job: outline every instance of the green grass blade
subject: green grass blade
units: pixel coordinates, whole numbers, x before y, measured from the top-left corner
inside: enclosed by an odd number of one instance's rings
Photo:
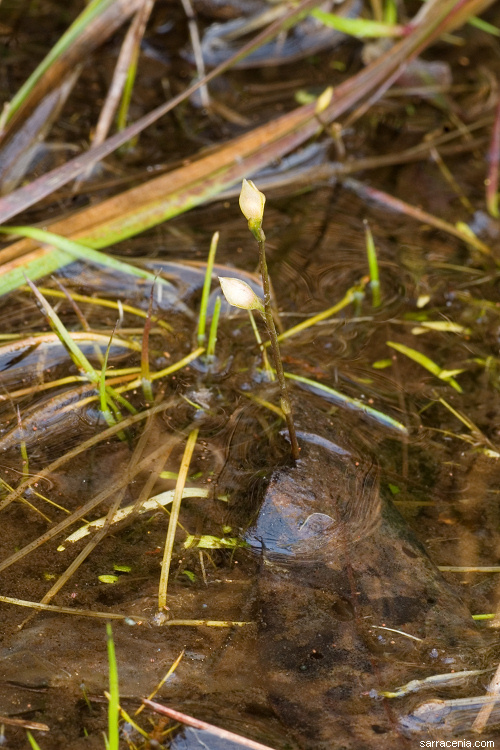
[[[369,269],[370,281],[370,285],[372,293],[372,303],[373,307],[379,307],[381,303],[381,299],[378,262],[376,249],[371,230],[367,221],[364,221],[365,228],[366,246]]]
[[[38,242],[54,246],[65,254],[69,255],[71,260],[75,258],[99,265],[136,277],[153,282],[157,281],[169,289],[175,288],[169,282],[148,271],[141,269],[87,246],[48,231],[33,227],[23,226],[16,226],[12,227],[0,227],[0,233],[20,235],[34,240]],[[67,255],[60,265],[64,265],[68,263]],[[0,284],[0,294],[4,293]],[[25,273],[30,271],[25,268]]]
[[[211,241],[207,263],[201,300],[198,324],[198,346],[204,346],[206,337],[206,316],[214,263],[217,248],[219,239],[219,232],[215,232]]]
[[[51,326],[69,352],[72,359],[78,368],[83,370],[91,381],[99,384],[99,394],[101,410],[108,427],[113,426],[120,418],[120,414],[113,401],[114,398],[132,413],[137,412],[129,402],[113,389],[105,384],[106,367],[113,336],[109,340],[104,362],[100,374],[95,370],[71,336],[49,303],[30,280],[26,280],[49,320]],[[124,435],[120,433],[120,438],[124,440]]]
[[[53,46],[48,54],[17,92],[9,104],[4,118],[2,118],[1,126],[3,127],[11,118],[15,112],[19,109],[27,97],[50,67],[64,52],[71,48],[75,41],[96,17],[102,14],[105,9],[113,4],[114,0],[92,0],[74,22]]]
[[[134,415],[138,413],[137,409],[125,398],[116,390],[107,384],[106,389],[107,393],[113,402],[116,402],[126,409],[130,414]]]
[[[107,648],[109,668],[109,678],[110,694],[108,710],[108,743],[109,750],[119,750],[119,688],[117,663],[111,623],[107,623],[106,627],[107,641]]]
[[[386,0],[383,16],[384,18],[384,22],[391,25],[396,24],[397,18],[397,8],[396,4],[394,0]]]
[[[109,411],[106,399],[106,375],[109,352],[111,347],[112,341],[116,329],[116,325],[111,333],[104,357],[104,361],[102,364],[99,380],[99,397],[101,410],[109,426],[115,423],[114,418],[110,411]],[[111,421],[108,423],[108,416]]]
[[[310,15],[328,27],[343,33],[360,38],[387,38],[400,37],[404,32],[404,27],[396,24],[392,24],[384,23],[367,19],[361,19],[349,18],[326,12],[318,8],[311,11]]]
[[[99,378],[99,392],[100,408],[108,427],[110,427],[118,422],[121,416],[115,406],[112,400],[106,390],[106,375],[109,352],[112,344],[113,336],[116,330],[116,324],[110,336]],[[122,440],[124,436],[119,435]]]
[[[392,348],[408,357],[432,374],[451,385],[457,392],[462,393],[462,388],[452,376],[449,371],[443,369],[431,359],[417,350],[400,343],[388,341],[385,343]],[[461,371],[454,370],[453,375]]]
[[[63,267],[73,260],[67,253],[55,249],[49,254],[35,258],[21,266],[7,272],[0,272],[0,296],[7,294],[12,291],[21,288],[25,282],[25,275],[34,280],[47,276]]]
[[[40,746],[32,735],[31,732],[27,731],[27,737],[29,742],[32,749],[33,750],[41,750]]]
[[[122,131],[126,128],[131,99],[136,77],[138,59],[136,53],[128,69],[126,81],[120,105],[117,116],[117,127],[118,131]]]
[[[285,377],[297,382],[305,384],[314,392],[335,403],[366,415],[382,424],[387,426],[403,435],[408,435],[407,428],[401,423],[386,414],[375,409],[358,399],[351,398],[330,387],[308,378],[290,373],[285,373]]]
[[[252,310],[248,310],[250,321],[255,338],[261,352],[262,353],[263,367],[269,381],[272,382],[275,380],[275,375],[273,370],[271,366],[267,355],[266,346],[263,342],[257,327]],[[269,340],[265,344],[270,345]],[[281,414],[283,413],[280,409]]]
[[[215,304],[214,310],[209,332],[209,337],[207,347],[207,357],[212,359],[215,355],[215,347],[217,340],[217,334],[221,305],[221,298],[217,297]]]
[[[363,282],[350,288],[341,300],[333,306],[288,329],[278,336],[278,341],[280,342],[302,331],[315,325],[319,322],[331,317],[346,307],[357,299],[357,295],[364,287]],[[265,346],[269,345],[266,342]]]
[[[470,25],[487,33],[496,37],[500,37],[500,28],[480,18],[476,17],[472,17],[467,21]]]
[[[69,334],[62,322],[52,307],[29,279],[25,279],[43,310],[52,328],[68,351],[74,362],[81,371],[82,369],[91,381],[97,383],[99,379],[99,376],[86,357]]]
[[[175,489],[164,550],[159,588],[158,603],[159,610],[161,610],[166,606],[168,581],[173,548],[183,492],[188,474],[189,467],[198,435],[198,429],[194,429],[190,433],[187,440],[183,456]]]

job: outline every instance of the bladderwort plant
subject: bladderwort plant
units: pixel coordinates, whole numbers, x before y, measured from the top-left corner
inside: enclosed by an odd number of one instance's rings
[[[259,259],[264,297],[263,302],[244,281],[228,278],[219,278],[224,296],[230,305],[249,310],[257,310],[262,314],[270,341],[280,392],[280,405],[285,417],[291,444],[291,453],[294,460],[299,458],[300,452],[293,420],[291,405],[283,369],[277,334],[272,312],[271,303],[270,283],[265,252],[265,244],[266,238],[262,228],[265,200],[265,195],[257,189],[253,182],[244,179],[239,199],[240,208],[247,221],[250,230],[257,241],[259,249]]]

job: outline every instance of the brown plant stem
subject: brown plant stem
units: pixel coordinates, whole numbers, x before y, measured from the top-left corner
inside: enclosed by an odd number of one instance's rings
[[[280,389],[280,406],[285,415],[291,445],[292,460],[296,461],[300,455],[300,448],[298,444],[293,418],[291,404],[285,379],[280,352],[277,334],[272,312],[271,301],[270,285],[265,252],[265,234],[260,227],[257,231],[253,230],[254,235],[258,241],[260,269],[261,273],[264,295],[264,318],[267,331],[270,340],[276,372]]]

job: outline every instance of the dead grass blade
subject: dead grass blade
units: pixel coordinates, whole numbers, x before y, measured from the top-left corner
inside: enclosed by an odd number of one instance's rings
[[[193,717],[147,699],[143,699],[143,703],[156,712],[169,717],[177,721],[197,729],[206,731],[222,739],[235,743],[241,747],[248,748],[251,750],[274,750],[271,747],[244,737],[206,722],[197,719]]]
[[[136,13],[123,42],[115,68],[111,85],[105,102],[100,114],[92,142],[94,147],[104,142],[121,99],[123,108],[126,115],[136,69],[140,46],[150,14],[154,4],[154,0],[142,0],[141,6]],[[133,79],[129,85],[130,77]]]
[[[72,450],[52,462],[41,471],[25,480],[0,502],[0,510],[3,510],[8,505],[19,498],[30,487],[45,478],[70,461],[76,456],[101,442],[104,442],[122,429],[126,429],[131,426],[141,421],[145,420],[150,416],[172,407],[172,401],[166,401],[166,402],[156,405],[137,414],[126,418],[119,424],[114,425],[77,446]],[[75,516],[74,520],[78,520],[95,507],[94,503],[90,508],[83,509],[79,516]],[[53,529],[46,533],[53,535]],[[0,569],[3,569],[4,561],[0,565]]]
[[[25,175],[39,147],[40,142],[44,140],[60,113],[81,71],[77,69],[70,73],[42,99],[32,111],[28,112],[26,121],[18,125],[17,129],[12,130],[10,138],[5,138],[0,153],[0,179],[1,193],[8,193],[14,190]]]
[[[21,727],[25,729],[30,729],[42,731],[50,731],[50,727],[45,724],[24,719],[17,719],[10,717],[6,717],[0,714],[0,724],[5,724],[7,725]]]
[[[90,52],[111,36],[142,4],[142,0],[93,0],[73,23],[5,108],[0,125],[0,141],[5,143],[13,133],[18,133],[22,124],[44,98],[61,83]]]
[[[383,94],[397,78],[406,64],[457,21],[456,0],[429,0],[408,28],[408,34],[387,53],[332,92],[330,103],[318,114],[316,103],[307,104],[288,114],[235,139],[188,165],[161,176],[51,226],[50,230],[67,237],[78,238],[94,248],[105,247],[131,236],[207,201],[226,189],[297,147],[327,124],[361,102],[365,110]],[[5,220],[50,193],[145,127],[174,106],[178,101],[173,101],[146,116],[122,133],[108,140],[103,145],[66,165],[54,175],[43,178],[51,181],[50,188],[46,182],[40,193],[38,180],[10,196],[0,199],[0,220]],[[56,269],[65,259],[54,259],[52,248],[36,250],[33,242],[23,241],[10,246],[0,253],[0,263],[5,264],[3,271],[5,290],[9,287],[10,277],[23,263],[33,264],[30,273],[33,279]],[[493,1],[465,0],[460,5],[462,11],[471,14]]]
[[[410,217],[424,224],[428,224],[460,239],[467,244],[472,246],[487,256],[492,256],[492,249],[472,233],[469,233],[458,228],[452,224],[437,217],[415,206],[409,204],[382,191],[372,187],[352,178],[347,178],[343,184],[365,199],[376,201],[389,209]]]
[[[190,433],[187,440],[179,472],[172,504],[168,529],[166,538],[160,579],[158,601],[159,610],[161,610],[166,606],[167,598],[167,590],[171,560],[177,525],[184,487],[187,479],[189,467],[198,436],[198,429],[194,429]]]
[[[39,547],[55,537],[74,523],[80,520],[96,508],[109,497],[118,493],[129,484],[132,479],[143,471],[149,471],[152,462],[165,453],[165,445],[162,445],[128,470],[125,476],[114,480],[100,492],[86,503],[42,535],[26,545],[9,557],[0,562],[0,570],[4,570],[17,562]],[[34,481],[43,476],[48,476],[54,469],[55,462],[35,476],[30,478]],[[148,410],[147,416],[160,412],[173,405],[169,402],[157,405],[156,410]],[[116,512],[115,508],[109,515],[110,524]],[[68,453],[63,459],[62,463],[67,463]],[[17,488],[9,497],[15,494],[21,488]],[[82,446],[78,446],[78,452],[81,452]],[[122,428],[125,422],[130,420],[125,420],[121,424]],[[145,412],[136,416],[144,416]],[[23,483],[24,490],[27,483]]]
[[[498,201],[499,176],[500,158],[500,98],[495,109],[495,118],[492,131],[488,162],[489,163],[487,180],[485,181],[486,187],[486,203],[490,215],[497,219],[500,217]]]
[[[142,435],[131,459],[127,472],[127,481],[116,494],[115,498],[110,506],[103,525],[86,545],[46,594],[42,597],[41,604],[48,604],[74,574],[107,534],[117,512],[120,506],[128,484],[133,480],[137,473],[139,467],[142,472],[146,460],[149,464],[148,469],[151,472],[142,488],[136,503],[137,511],[148,498],[164,466],[165,462],[173,447],[173,441],[166,440],[152,455],[146,456],[144,460],[140,461],[148,439],[149,439],[154,422],[154,416],[149,418]],[[33,616],[33,613],[22,623],[23,627]]]
[[[33,609],[40,611],[46,611],[55,613],[90,617],[104,619],[114,619],[121,620],[130,619],[137,622],[137,618],[131,615],[108,612],[104,612],[85,610],[69,607],[65,607],[47,604],[20,599],[14,597],[0,596],[0,602]]]
[[[319,4],[319,0],[303,0],[297,7],[290,10],[239,50],[237,54],[215,68],[202,79],[194,83],[183,92],[166,103],[159,106],[124,130],[108,139],[102,144],[88,151],[13,193],[0,199],[0,223],[4,222],[53,193],[138,135],[145,129],[189,97],[201,87],[205,85],[280,32],[283,27],[292,23],[294,19],[299,18],[303,13]]]

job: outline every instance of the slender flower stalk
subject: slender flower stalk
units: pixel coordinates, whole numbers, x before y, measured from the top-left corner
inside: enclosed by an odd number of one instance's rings
[[[248,226],[258,243],[259,253],[260,269],[264,294],[264,318],[267,331],[270,340],[280,391],[280,404],[285,416],[290,439],[292,456],[295,461],[299,458],[300,452],[293,420],[291,405],[284,374],[279,347],[278,338],[272,313],[271,302],[270,283],[265,252],[265,242],[266,238],[262,228],[265,200],[265,196],[256,187],[253,182],[244,179],[239,200],[241,210],[248,222]]]

